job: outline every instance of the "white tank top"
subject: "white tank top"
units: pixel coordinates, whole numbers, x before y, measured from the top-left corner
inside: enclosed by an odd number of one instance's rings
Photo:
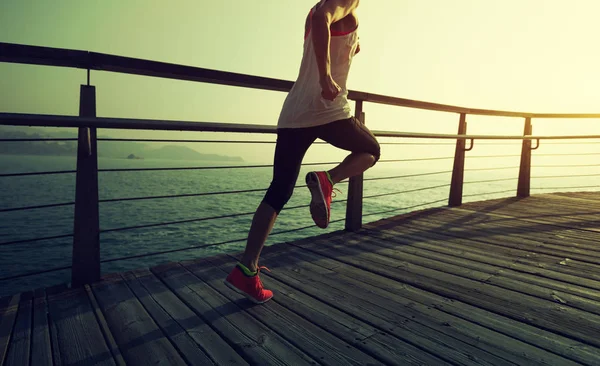
[[[333,101],[325,100],[321,95],[322,90],[319,81],[319,73],[310,28],[305,36],[303,56],[297,80],[287,96],[282,108],[277,124],[277,128],[303,128],[326,124],[335,121],[352,117],[351,109],[347,98],[348,90],[346,85],[350,67],[358,44],[358,37],[356,29],[346,33],[331,31],[330,51],[331,73],[334,80],[340,87],[341,91]],[[309,18],[314,12],[316,6],[310,11]]]

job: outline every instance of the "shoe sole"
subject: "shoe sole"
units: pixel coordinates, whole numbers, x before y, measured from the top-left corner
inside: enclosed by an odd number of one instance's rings
[[[310,211],[313,220],[318,227],[322,228],[326,228],[328,225],[328,220],[329,214],[324,195],[323,195],[322,191],[321,184],[317,175],[311,172],[307,174],[305,179],[308,188],[311,194]]]
[[[272,297],[269,298],[263,301],[260,301],[254,298],[248,294],[239,289],[232,284],[226,280],[225,279],[224,283],[226,286],[240,294],[244,296],[252,302],[256,304],[262,304],[270,300]]]

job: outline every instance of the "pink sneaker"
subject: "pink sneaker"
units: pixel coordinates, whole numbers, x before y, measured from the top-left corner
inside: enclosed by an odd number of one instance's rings
[[[257,304],[265,303],[273,297],[273,292],[269,290],[264,289],[263,285],[259,277],[258,273],[253,276],[248,276],[236,265],[230,274],[229,274],[224,282],[228,287],[246,296],[248,299]],[[258,271],[264,269],[268,270],[269,269],[263,266],[258,268]]]
[[[323,170],[319,172],[309,172],[306,176],[306,182],[312,196],[310,207],[310,211],[312,218],[317,226],[321,228],[326,228],[330,221],[330,209],[333,191],[333,187],[326,174]]]

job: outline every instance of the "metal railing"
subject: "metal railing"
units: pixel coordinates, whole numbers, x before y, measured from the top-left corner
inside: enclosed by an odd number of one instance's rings
[[[0,143],[10,141],[19,142],[46,141],[77,141],[77,170],[0,174],[0,178],[34,175],[76,174],[76,188],[75,201],[52,204],[5,208],[1,208],[0,212],[31,210],[62,206],[75,206],[74,233],[0,243],[0,247],[52,239],[73,237],[73,250],[72,265],[2,278],[6,280],[59,270],[71,269],[71,279],[74,286],[95,281],[100,277],[100,263],[110,262],[209,247],[244,241],[245,238],[129,256],[100,260],[100,233],[252,215],[254,212],[247,212],[176,221],[99,230],[99,204],[109,202],[175,198],[265,191],[266,188],[234,191],[104,199],[98,198],[98,172],[267,168],[271,165],[127,169],[98,169],[97,141],[130,141],[259,144],[274,141],[213,140],[114,139],[97,138],[97,128],[115,129],[275,134],[276,126],[252,125],[228,123],[114,118],[101,118],[96,116],[95,86],[90,85],[90,71],[104,71],[285,92],[289,91],[293,83],[288,81],[124,57],[90,52],[0,43],[0,62],[5,62],[75,68],[87,70],[87,85],[81,85],[79,116],[0,113],[0,125],[70,127],[78,129],[78,139],[0,139]],[[365,123],[364,102],[459,114],[458,134],[413,133],[392,131],[372,131],[379,137],[418,139],[453,140],[449,143],[401,142],[382,142],[382,145],[417,145],[430,144],[455,146],[454,156],[387,160],[380,160],[380,163],[388,163],[453,160],[453,170],[364,179],[362,174],[348,180],[348,199],[335,201],[346,203],[346,218],[338,221],[345,221],[345,230],[356,231],[361,228],[363,217],[385,214],[445,202],[450,206],[461,206],[463,198],[476,195],[463,195],[464,184],[517,181],[516,196],[527,197],[530,192],[532,150],[537,149],[543,140],[565,140],[600,139],[600,136],[532,136],[532,119],[572,118],[600,118],[600,114],[557,114],[502,111],[468,108],[418,101],[350,90],[348,98],[355,101],[355,115]],[[498,140],[497,144],[503,144],[505,140],[521,141],[521,155],[498,155],[494,157],[521,157],[519,166],[465,169],[466,153],[475,147],[475,140]],[[449,187],[448,198],[410,206],[363,214],[363,200],[435,189]],[[467,135],[467,115],[501,116],[525,119],[523,136]],[[406,178],[451,173],[451,182],[399,191],[363,196],[363,185],[365,181]],[[465,171],[478,171],[512,169],[519,169],[518,177],[464,182]],[[301,227],[272,233],[274,235],[306,229]],[[289,210],[307,207],[302,205],[283,208]],[[302,165],[321,165],[337,163],[310,163]],[[491,156],[472,156],[469,158],[488,158]],[[491,193],[515,192],[503,190]],[[600,166],[595,163],[581,166]],[[532,148],[532,139],[537,144]]]

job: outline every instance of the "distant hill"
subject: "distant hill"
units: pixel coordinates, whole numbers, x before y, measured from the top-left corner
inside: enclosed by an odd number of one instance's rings
[[[152,150],[146,150],[140,154],[143,158],[160,159],[165,159],[176,160],[180,159],[185,160],[200,160],[223,161],[243,161],[242,157],[235,157],[212,154],[203,154],[185,146],[168,145]]]
[[[98,141],[98,156],[112,158],[127,158],[131,155],[141,158],[154,159],[181,160],[194,160],[239,162],[243,161],[242,157],[213,154],[206,154],[200,153],[188,147],[179,145],[167,145],[159,146],[135,142],[119,141]],[[45,155],[66,155],[75,156],[77,151],[77,141],[41,141],[39,142],[6,142],[0,143],[0,154]],[[67,131],[55,133],[51,133],[30,128],[7,126],[0,126],[0,138],[11,139],[42,138],[77,138],[77,133]],[[109,136],[98,136],[107,138]]]

